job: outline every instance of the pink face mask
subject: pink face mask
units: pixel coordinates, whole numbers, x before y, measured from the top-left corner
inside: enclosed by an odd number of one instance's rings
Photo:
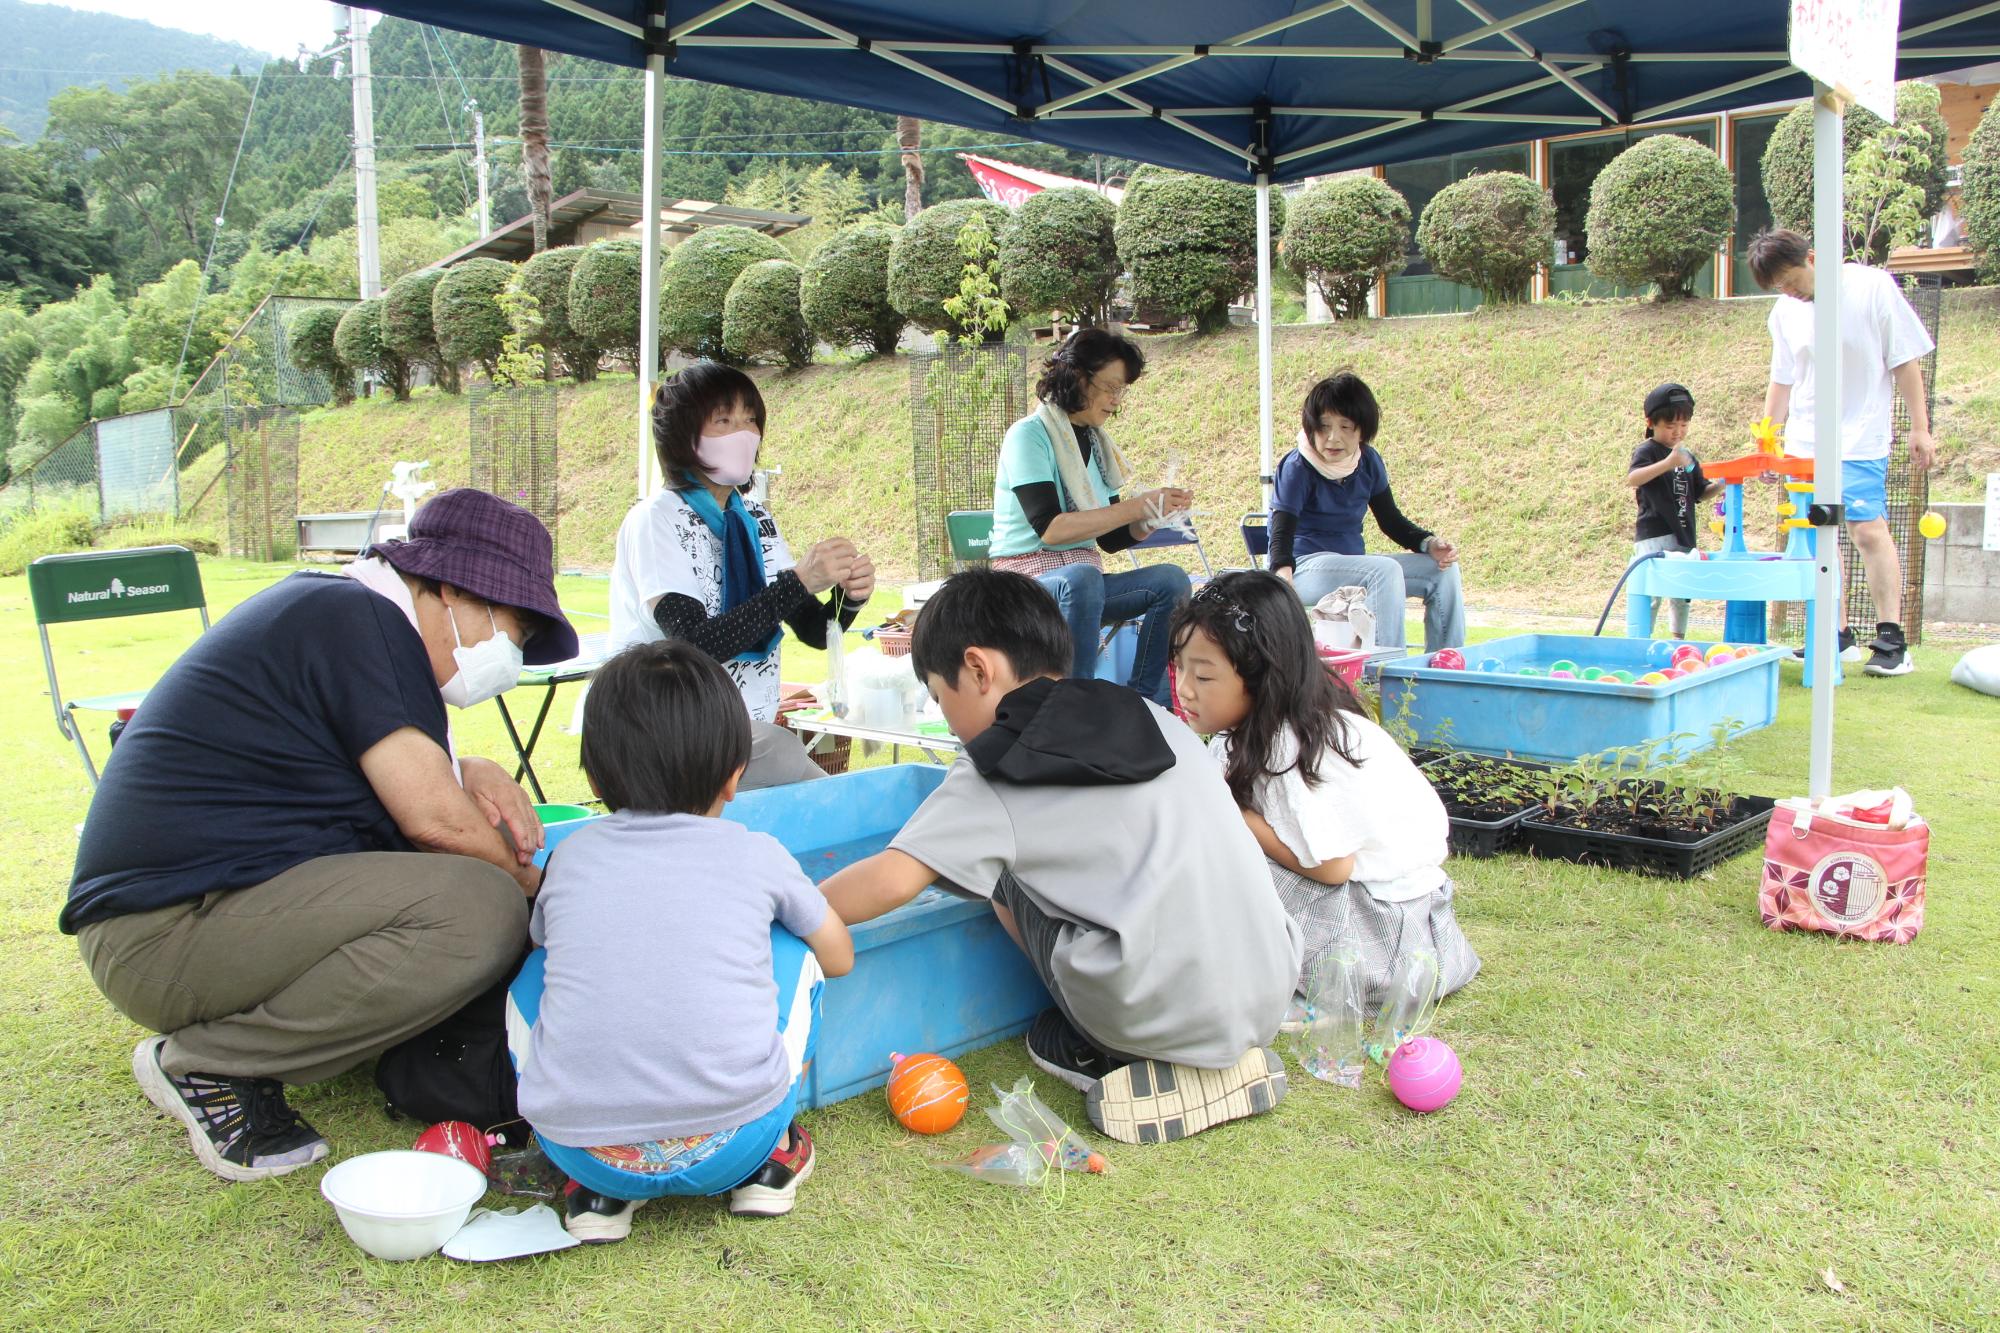
[[[698,462],[711,481],[722,486],[740,486],[750,481],[761,437],[756,430],[742,430],[719,436],[701,435],[695,453]]]

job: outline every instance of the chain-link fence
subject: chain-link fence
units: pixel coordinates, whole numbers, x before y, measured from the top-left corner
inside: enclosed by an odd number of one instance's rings
[[[84,510],[95,521],[102,521],[102,502],[98,487],[98,463],[95,432],[89,423],[72,434],[65,442],[13,473],[4,489],[0,489],[0,513],[29,513],[60,509]]]
[[[1017,343],[977,346],[953,345],[911,356],[911,407],[916,505],[916,551],[919,579],[930,580],[950,573],[953,563],[946,520],[951,511],[991,509],[999,449],[1008,427],[1031,410],[1028,382],[1028,348]]]
[[[549,382],[499,388],[480,381],[467,389],[470,418],[469,485],[530,510],[545,524],[554,540],[558,535],[558,403],[557,386]]]
[[[297,537],[299,417],[291,408],[281,406],[234,409],[224,415],[223,432],[228,454],[226,477],[229,554],[257,561],[287,561],[295,558]]]

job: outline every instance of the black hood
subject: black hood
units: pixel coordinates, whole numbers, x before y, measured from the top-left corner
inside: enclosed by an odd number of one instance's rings
[[[1001,699],[994,724],[967,743],[966,752],[982,776],[1023,785],[1120,785],[1147,782],[1175,766],[1175,754],[1161,732],[1155,711],[1133,689],[1103,681],[1041,678],[1017,688]]]

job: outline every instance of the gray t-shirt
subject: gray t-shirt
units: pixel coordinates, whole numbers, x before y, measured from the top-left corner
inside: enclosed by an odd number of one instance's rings
[[[1261,850],[1199,739],[1178,718],[1152,708],[1177,762],[1152,781],[1119,785],[1025,785],[987,779],[962,757],[890,844],[936,871],[946,886],[989,899],[1004,872],[1045,912],[1066,922],[1053,952],[1051,971],[1067,1007],[1091,1037],[1115,1050],[1199,1067],[1224,1068],[1277,1034],[1300,969],[1300,935],[1276,896]]]
[[[821,927],[827,902],[779,842],[726,820],[689,815],[647,815],[626,811],[579,830],[556,848],[531,916],[530,937],[547,950],[546,987],[519,1087],[519,1109],[536,1129],[559,1144],[581,1147],[627,1144],[729,1129],[757,1119],[783,1101],[791,1077],[778,1023],[770,934],[774,922],[802,937]]]

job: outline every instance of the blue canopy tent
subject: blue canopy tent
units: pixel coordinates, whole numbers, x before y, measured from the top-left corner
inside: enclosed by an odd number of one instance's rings
[[[1238,0],[1224,5],[1195,0],[742,0],[670,5],[664,0],[390,0],[375,7],[398,16],[646,71],[645,216],[657,219],[661,81],[668,75],[921,117],[1248,182],[1259,187],[1260,474],[1267,488],[1272,468],[1269,186],[1306,176],[1513,142],[1526,131],[1634,125],[1762,99],[1806,96],[1816,90],[1787,54],[1792,7],[1845,10],[1857,0],[1686,0],[1678,5],[1608,0],[1550,0],[1501,16],[1484,0]],[[1897,73],[1907,79],[2000,58],[2000,2],[1901,0]],[[1816,115],[1816,234],[1837,234],[1840,220],[1839,104],[1827,98]],[[658,226],[646,232],[641,364],[657,364]],[[1819,395],[1818,476],[1837,479],[1837,388],[1827,366]],[[1831,688],[1815,687],[1812,793],[1825,794],[1831,777]],[[1821,284],[1818,316],[1822,346],[1837,326],[1837,283]],[[1821,541],[1821,605],[1834,605],[1835,540]],[[640,492],[656,484],[641,410]],[[1833,616],[1818,621],[1830,651]]]

